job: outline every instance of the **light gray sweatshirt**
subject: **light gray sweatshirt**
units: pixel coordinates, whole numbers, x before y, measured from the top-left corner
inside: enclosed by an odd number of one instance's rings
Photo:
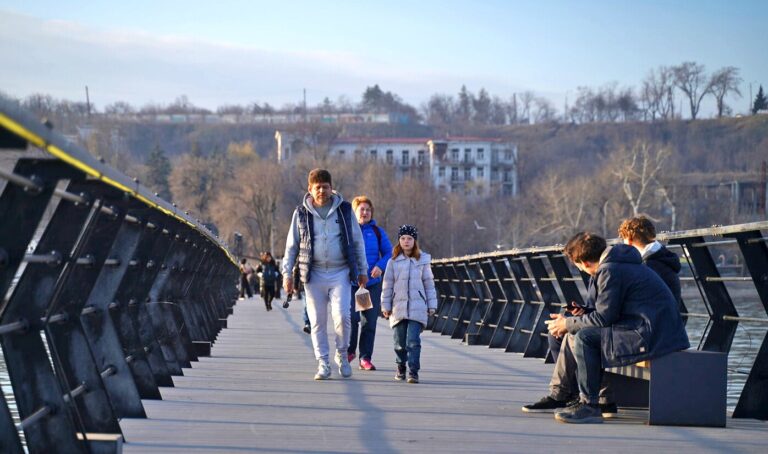
[[[304,198],[303,205],[313,216],[313,251],[312,270],[335,272],[347,268],[347,264],[341,244],[341,229],[346,228],[344,224],[339,222],[339,218],[336,212],[344,198],[334,191],[332,198],[330,210],[325,220],[319,215],[313,204],[311,196],[308,192]],[[292,272],[299,250],[300,243],[298,223],[298,214],[295,209],[287,236],[285,252],[282,263],[283,277],[292,276]],[[352,231],[347,235],[352,238],[357,262],[358,274],[365,274],[368,269],[362,232],[356,220],[352,219]]]

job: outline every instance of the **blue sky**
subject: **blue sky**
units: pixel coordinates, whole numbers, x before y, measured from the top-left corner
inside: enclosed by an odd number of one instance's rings
[[[194,104],[211,108],[224,104],[266,102],[276,106],[299,101],[305,87],[309,105],[344,95],[356,102],[366,86],[376,83],[417,106],[434,93],[456,94],[463,83],[474,93],[482,87],[504,98],[527,89],[550,98],[560,108],[566,95],[572,98],[578,86],[599,86],[609,82],[636,87],[650,69],[691,60],[704,64],[709,71],[728,65],[741,69],[743,98],[729,100],[736,113],[747,109],[750,84],[768,83],[767,20],[768,1],[606,1],[388,1],[324,2],[292,1],[272,2],[221,0],[217,2],[142,0],[128,2],[0,0],[0,91],[20,98],[36,91],[70,99],[82,99],[87,84],[98,107],[122,99],[138,106],[151,102],[168,103],[184,93]]]

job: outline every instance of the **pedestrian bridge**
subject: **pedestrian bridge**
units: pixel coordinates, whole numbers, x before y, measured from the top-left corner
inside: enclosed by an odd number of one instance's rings
[[[597,450],[759,451],[764,449],[768,408],[768,342],[765,334],[768,294],[767,222],[667,234],[663,239],[680,248],[689,272],[681,278],[694,289],[683,310],[692,344],[702,350],[730,353],[729,363],[732,412],[725,429],[646,426],[647,410],[624,408],[604,425],[574,427],[557,423],[549,416],[522,414],[520,407],[544,395],[552,366],[545,363],[544,320],[567,300],[582,298],[583,280],[564,260],[558,246],[453,258],[433,262],[441,305],[423,337],[421,384],[411,385],[393,381],[394,359],[389,328],[381,321],[374,358],[379,370],[323,382],[312,381],[316,365],[308,336],[301,331],[300,303],[267,313],[257,298],[236,302],[237,266],[226,244],[193,217],[73,145],[9,101],[0,98],[0,340],[5,377],[0,368],[0,452],[216,452],[508,451]],[[719,264],[713,257],[739,255],[739,266]]]

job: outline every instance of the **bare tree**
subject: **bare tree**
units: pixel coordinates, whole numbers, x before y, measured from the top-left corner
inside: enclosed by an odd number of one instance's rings
[[[739,69],[735,67],[729,66],[720,69],[712,74],[709,84],[711,88],[711,94],[715,97],[717,105],[717,117],[721,118],[724,114],[727,107],[724,102],[724,98],[730,93],[734,93],[740,97],[741,93],[739,89],[739,84],[743,81],[739,76]]]
[[[645,109],[646,113],[652,121],[658,119],[668,119],[673,117],[674,109],[674,72],[671,67],[661,66],[655,70],[651,70],[643,81],[640,97]]]
[[[533,116],[536,123],[551,123],[555,121],[557,117],[557,112],[553,104],[549,99],[542,97],[536,97],[533,102],[535,107],[535,110]]]
[[[705,72],[705,66],[694,62],[685,62],[672,68],[675,76],[675,85],[685,94],[689,101],[691,115],[691,119],[696,119],[698,115],[702,98],[711,92],[711,83],[707,78]]]
[[[525,91],[519,95],[519,122],[529,124],[531,123],[531,107],[536,95],[531,91]]]
[[[612,172],[619,180],[626,201],[630,206],[632,216],[637,216],[641,214],[645,214],[652,218],[648,213],[652,198],[656,195],[660,195],[669,206],[672,214],[671,224],[674,230],[676,221],[676,208],[665,188],[661,182],[664,175],[668,159],[672,151],[666,147],[650,145],[644,142],[638,142],[631,148],[625,148],[616,154]]]

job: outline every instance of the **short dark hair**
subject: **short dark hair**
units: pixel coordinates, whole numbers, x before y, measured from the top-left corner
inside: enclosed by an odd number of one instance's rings
[[[324,169],[317,168],[310,171],[308,175],[308,185],[310,186],[314,184],[321,183],[327,183],[332,185],[332,179],[331,175],[329,171]]]
[[[618,229],[618,233],[621,238],[641,242],[645,244],[653,242],[656,237],[656,232],[655,227],[651,221],[644,216],[630,218],[623,221]]]
[[[242,264],[246,264],[247,260],[246,258],[242,258],[240,262]]]
[[[588,232],[579,232],[569,240],[564,249],[564,254],[573,262],[598,262],[601,255],[607,246],[605,239],[595,234]]]

